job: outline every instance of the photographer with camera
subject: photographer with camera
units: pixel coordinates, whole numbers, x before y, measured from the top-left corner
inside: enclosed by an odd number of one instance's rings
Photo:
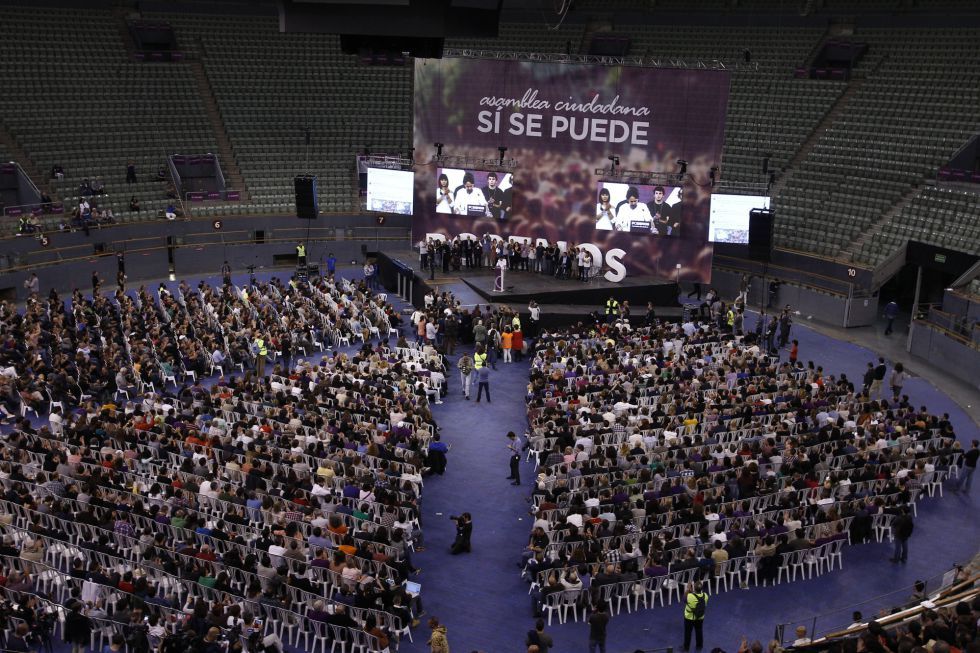
[[[456,536],[451,548],[451,554],[456,555],[462,553],[467,553],[471,552],[471,538],[473,526],[471,513],[465,512],[458,516],[451,516],[450,519],[456,522]]]

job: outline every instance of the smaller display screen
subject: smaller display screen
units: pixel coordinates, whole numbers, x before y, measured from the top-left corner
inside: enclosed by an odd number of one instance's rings
[[[367,175],[367,208],[371,211],[404,215],[412,215],[414,200],[414,172],[379,168],[368,168]]]
[[[749,244],[749,228],[750,212],[754,209],[768,209],[770,205],[770,198],[766,196],[714,194],[711,197],[709,217],[709,242],[717,242],[739,244]]]

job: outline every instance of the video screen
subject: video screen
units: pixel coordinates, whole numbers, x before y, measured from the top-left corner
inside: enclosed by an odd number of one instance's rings
[[[770,197],[764,196],[717,194],[712,194],[710,199],[709,222],[709,241],[736,244],[749,244],[749,227],[750,213],[752,209],[768,209],[770,205]]]
[[[381,168],[368,168],[367,175],[367,208],[371,211],[404,215],[412,215],[414,206],[414,172]]]
[[[496,171],[467,170],[451,168],[440,168],[437,172],[437,184],[433,200],[436,213],[457,215],[475,219],[486,218],[505,223],[513,211],[513,177],[511,173]]]
[[[663,186],[643,185],[614,182],[599,182],[594,218],[596,230],[647,234],[666,237],[676,237],[682,234],[682,212],[683,188],[679,186]]]

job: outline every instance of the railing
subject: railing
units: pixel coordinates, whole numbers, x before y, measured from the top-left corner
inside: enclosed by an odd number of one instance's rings
[[[721,255],[715,255],[716,268],[747,273],[757,276],[765,276],[808,288],[844,297],[850,297],[854,288],[854,284],[816,273],[803,271],[772,264],[767,266],[758,262]]]
[[[410,229],[398,227],[375,227],[325,228],[309,229],[297,227],[267,230],[262,244],[287,244],[292,246],[309,238],[309,243],[341,241],[366,241],[404,243],[410,244],[411,236]],[[114,255],[115,250],[108,249],[103,253],[93,255],[91,242],[60,248],[46,248],[22,253],[25,263],[7,268],[4,272],[14,272]],[[197,232],[176,236],[174,246],[178,249],[184,247],[203,248],[256,244],[251,230]],[[115,248],[124,248],[130,254],[166,251],[168,247],[166,235],[119,240],[113,243]]]
[[[774,638],[784,645],[792,642],[796,628],[803,625],[807,630],[807,637],[814,640],[835,634],[840,635],[847,633],[854,622],[854,612],[861,612],[861,624],[875,619],[880,611],[909,604],[914,585],[900,587],[890,592],[838,607],[831,611],[811,616],[801,620],[780,623],[775,626]],[[951,573],[947,571],[925,579],[926,591],[931,594],[952,584],[943,580]]]
[[[915,320],[942,332],[948,337],[969,347],[980,350],[980,323],[974,322],[971,325],[969,316],[945,312],[933,305],[928,305],[923,312],[916,316]]]
[[[918,604],[884,617],[874,620],[887,629],[917,618],[927,609],[933,610],[952,607],[961,602],[972,603],[980,592],[974,585],[980,578],[980,574],[974,573],[965,579],[951,583],[931,598],[930,602],[933,607],[929,607]],[[826,634],[818,639],[817,643],[859,636],[867,630],[867,623],[863,625]],[[952,575],[951,570],[944,575]]]

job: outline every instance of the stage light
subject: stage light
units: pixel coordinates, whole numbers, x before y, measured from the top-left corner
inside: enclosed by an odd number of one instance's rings
[[[682,175],[686,174],[687,170],[688,162],[682,159],[678,159],[676,163],[679,167],[678,175]]]
[[[751,62],[752,54],[750,50],[746,48],[743,52],[744,62],[747,64]]]
[[[434,144],[437,150],[436,156],[438,157],[442,157],[444,144],[440,142],[437,142]]]
[[[710,167],[709,174],[710,184],[712,187],[715,185],[718,168],[717,166]]]
[[[504,164],[504,158],[508,148],[504,146],[500,146],[497,148],[500,156],[499,157],[499,164],[502,168]]]
[[[615,174],[616,170],[620,163],[620,159],[618,155],[610,155],[607,157],[610,162],[610,168],[612,173]]]

